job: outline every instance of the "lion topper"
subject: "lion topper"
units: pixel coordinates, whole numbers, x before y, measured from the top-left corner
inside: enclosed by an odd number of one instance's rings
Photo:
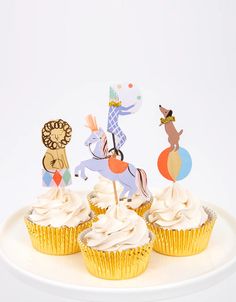
[[[47,148],[45,155],[42,162],[44,170],[43,171],[43,185],[48,186],[63,186],[67,185],[71,183],[71,175],[69,170],[69,166],[66,154],[65,147],[70,141],[71,139],[72,128],[69,124],[61,119],[58,120],[50,121],[45,124],[42,130],[42,140],[44,144]]]

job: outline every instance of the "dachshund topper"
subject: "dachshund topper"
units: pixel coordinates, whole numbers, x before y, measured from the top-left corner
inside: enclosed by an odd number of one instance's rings
[[[165,130],[168,136],[168,140],[170,144],[170,151],[177,151],[179,148],[179,141],[180,137],[183,132],[183,129],[178,132],[174,126],[175,118],[172,114],[173,114],[173,111],[165,108],[160,105],[159,104],[159,108],[164,117],[160,119],[161,123],[160,126],[163,125],[165,126]]]

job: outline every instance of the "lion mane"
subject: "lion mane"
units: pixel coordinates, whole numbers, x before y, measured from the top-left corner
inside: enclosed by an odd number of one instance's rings
[[[52,150],[64,148],[70,142],[71,138],[72,129],[70,125],[65,121],[64,121],[61,119],[54,121],[50,121],[45,124],[42,130],[42,140],[45,146],[50,149]],[[63,138],[60,142],[56,142],[51,140],[51,131],[54,129],[63,129],[65,134]]]

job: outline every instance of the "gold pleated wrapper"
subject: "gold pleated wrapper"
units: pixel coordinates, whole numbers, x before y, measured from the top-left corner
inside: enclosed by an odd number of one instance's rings
[[[78,235],[83,231],[91,227],[92,223],[98,219],[92,214],[91,218],[87,221],[82,223],[75,227],[65,227],[67,226],[60,227],[42,226],[38,224],[34,223],[27,218],[27,215],[25,218],[25,222],[33,247],[40,252],[51,255],[67,255],[76,253],[80,251],[80,247],[78,243]]]
[[[97,250],[87,246],[83,239],[84,239],[85,234],[91,230],[89,229],[81,233],[78,239],[82,255],[86,266],[89,272],[93,275],[99,278],[110,280],[122,280],[131,278],[135,277],[139,275],[145,271],[148,265],[153,245],[154,240],[154,236],[150,231],[150,242],[142,246],[135,248],[122,251],[103,251]]]
[[[92,192],[88,194],[87,198],[91,209],[96,215],[105,214],[108,208],[109,207],[105,208],[100,207],[92,202],[92,200],[93,192]]]
[[[138,215],[142,217],[144,213],[150,209],[152,203],[150,202],[152,201],[146,201],[145,203],[138,207],[139,208],[133,209],[133,208],[128,206],[128,209],[135,211]]]
[[[105,214],[108,208],[109,207],[105,208],[100,207],[92,202],[91,200],[93,195],[93,192],[91,192],[87,197],[91,209],[96,215]],[[152,202],[153,201],[146,201],[146,202],[137,208],[135,209],[131,207],[128,206],[128,209],[135,211],[138,215],[142,217],[144,213],[150,209]]]
[[[150,223],[148,220],[149,211],[144,214],[143,216],[150,231],[153,232],[156,237],[154,241],[153,250],[161,254],[172,256],[189,256],[194,255],[200,253],[206,249],[208,245],[213,228],[216,220],[216,216],[215,212],[208,208],[204,207],[204,209],[208,215],[208,219],[201,227],[193,229],[185,230],[176,230],[164,229],[158,226],[154,223]]]

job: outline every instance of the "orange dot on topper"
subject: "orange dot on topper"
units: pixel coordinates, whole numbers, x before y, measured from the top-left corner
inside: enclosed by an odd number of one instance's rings
[[[122,82],[124,83],[119,83],[111,85],[110,88],[110,101],[119,101],[119,104],[124,107],[130,107],[130,109],[126,112],[128,112],[132,114],[137,112],[140,108],[142,104],[142,96],[139,88],[135,83],[129,82]]]

